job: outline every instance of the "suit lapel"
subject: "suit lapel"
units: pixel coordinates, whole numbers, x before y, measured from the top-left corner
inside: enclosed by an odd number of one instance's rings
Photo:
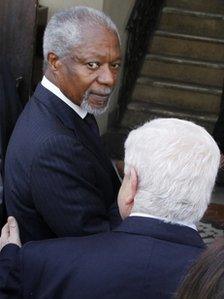
[[[82,144],[90,151],[95,155],[107,172],[112,173],[110,172],[115,172],[111,163],[109,159],[105,153],[102,145],[101,138],[94,135],[85,122],[76,112],[55,95],[47,89],[40,84],[39,83],[34,94],[34,98],[38,99],[43,105],[47,106],[49,111],[53,114],[68,128],[74,131],[74,133],[79,139]]]

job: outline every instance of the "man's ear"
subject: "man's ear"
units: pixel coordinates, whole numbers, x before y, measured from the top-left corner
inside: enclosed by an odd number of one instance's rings
[[[47,57],[48,61],[49,68],[53,71],[57,71],[61,64],[61,63],[58,56],[55,53],[51,52],[49,52]]]
[[[130,212],[134,204],[134,200],[137,190],[138,185],[138,181],[137,174],[134,168],[133,167],[130,171],[129,177],[128,180],[128,191],[125,202],[126,202],[126,206],[129,206]]]
[[[138,179],[136,171],[133,167],[130,172],[130,176],[131,192],[133,200],[134,203],[134,198],[136,194],[138,185]]]
[[[131,172],[126,173],[123,180],[118,196],[118,202],[119,210],[120,214],[123,219],[129,216],[132,210],[134,203],[134,199],[137,191],[138,183],[137,174],[134,168],[129,171]]]

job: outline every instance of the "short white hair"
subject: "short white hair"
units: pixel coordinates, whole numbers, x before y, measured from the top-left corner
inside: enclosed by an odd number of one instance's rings
[[[208,205],[214,185],[220,161],[220,154],[219,149],[216,143],[209,133],[202,127],[188,121],[172,118],[167,119],[156,119],[146,123],[142,126],[130,132],[125,144],[125,174],[128,174],[131,168],[134,167],[138,175],[138,189],[135,198],[135,203],[132,211],[146,213],[163,218],[170,222],[183,222],[187,224],[197,223],[203,215]]]
[[[47,61],[47,57],[50,52],[54,53],[60,58],[62,58],[69,54],[74,47],[78,45],[82,42],[82,33],[83,29],[93,28],[97,26],[101,26],[115,33],[120,41],[119,34],[116,26],[111,19],[102,12],[92,8],[83,6],[78,6],[59,12],[52,16],[44,32],[43,45],[44,62],[46,66]]]

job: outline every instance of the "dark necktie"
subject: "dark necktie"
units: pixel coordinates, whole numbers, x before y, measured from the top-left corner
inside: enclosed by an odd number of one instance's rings
[[[99,131],[99,129],[95,118],[92,114],[88,113],[87,112],[86,118],[85,116],[84,120],[88,125],[92,131],[95,135],[100,136]]]

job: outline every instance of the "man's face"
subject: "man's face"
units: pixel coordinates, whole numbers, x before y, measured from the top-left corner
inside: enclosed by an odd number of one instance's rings
[[[83,38],[80,45],[74,48],[69,56],[59,59],[60,62],[56,77],[56,84],[60,89],[71,101],[80,106],[80,105],[89,112],[95,114],[99,114],[103,112],[108,105],[110,95],[116,82],[121,62],[121,55],[119,41],[116,34],[102,27],[98,27],[96,28],[91,28],[83,31]]]

